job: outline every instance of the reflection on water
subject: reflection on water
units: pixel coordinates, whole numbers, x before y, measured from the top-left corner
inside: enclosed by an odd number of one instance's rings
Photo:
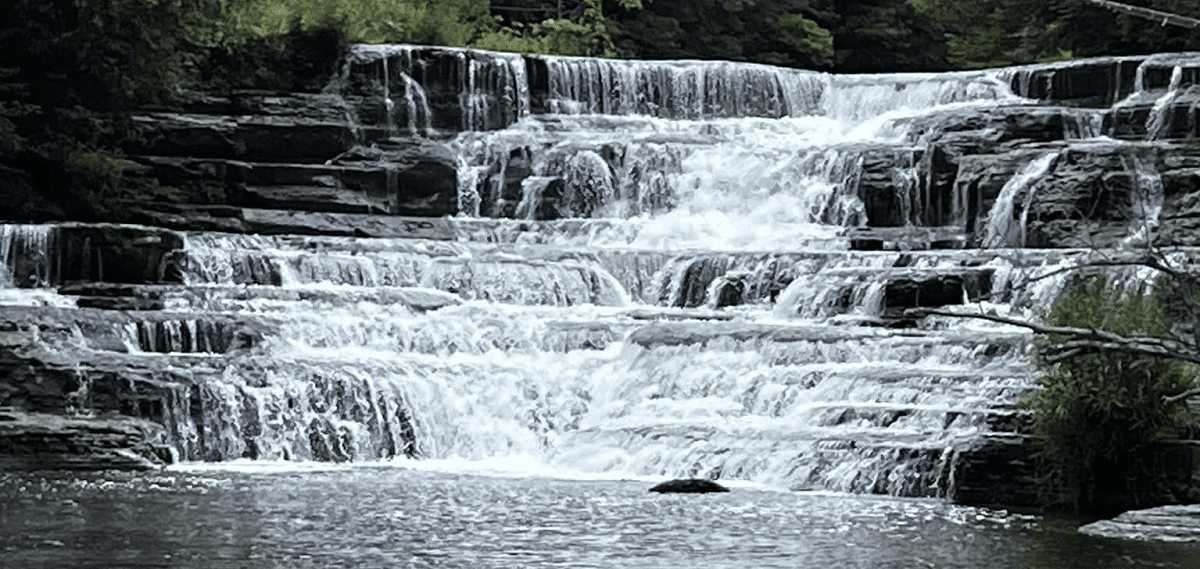
[[[841,567],[901,568],[922,567],[1088,567],[1200,567],[1200,547],[1171,544],[1138,544],[1088,538],[1074,533],[1075,523],[949,505],[938,501],[780,492],[738,488],[729,494],[690,496],[650,494],[644,482],[485,477],[380,466],[359,466],[324,470],[167,472],[146,475],[112,474],[78,477],[60,473],[0,474],[0,567],[193,567],[197,568],[338,567],[625,567],[650,568]]]

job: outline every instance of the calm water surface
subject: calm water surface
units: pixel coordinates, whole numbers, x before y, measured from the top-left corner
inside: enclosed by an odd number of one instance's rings
[[[739,488],[728,494],[691,496],[651,494],[641,481],[582,481],[545,478],[484,476],[379,466],[360,466],[325,470],[204,470],[142,474],[69,475],[64,473],[0,474],[0,567],[150,568],[399,567],[713,568],[800,567],[856,568],[987,567],[1101,568],[1106,567],[1200,567],[1200,547],[1169,544],[1143,544],[1083,537],[1074,532],[1078,522],[953,506],[938,501],[798,493]]]

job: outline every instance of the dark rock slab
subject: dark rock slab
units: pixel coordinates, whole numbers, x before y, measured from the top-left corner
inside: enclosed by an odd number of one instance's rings
[[[270,161],[281,160],[300,162],[324,162],[351,148],[359,140],[350,122],[274,116],[239,116],[167,113],[155,113],[134,116],[133,121],[138,134],[136,141],[127,145],[126,151],[134,154],[145,155]]]
[[[13,284],[18,287],[47,286],[80,281],[118,283],[178,282],[177,277],[165,271],[165,260],[174,252],[182,249],[185,240],[181,234],[163,228],[134,225],[66,223],[47,227],[30,238],[16,243],[16,262],[10,267]]]
[[[384,180],[382,187],[386,200],[386,212],[396,215],[433,217],[458,214],[459,210],[458,181],[458,160],[456,154],[446,145],[417,138],[391,138],[371,148],[357,147],[333,160],[335,164],[356,167],[383,174]],[[367,186],[348,179],[346,184],[355,187]]]
[[[650,492],[661,493],[722,493],[731,491],[726,487],[721,485],[714,481],[706,479],[675,479],[656,485],[649,489]]]
[[[247,206],[259,208],[351,213],[382,213],[386,211],[386,202],[377,201],[355,190],[334,187],[314,186],[269,186],[265,187],[245,187],[242,201]]]
[[[361,122],[384,134],[406,131],[412,126],[444,133],[452,133],[467,130],[492,130],[510,125],[520,119],[526,62],[522,55],[441,47],[385,45],[356,45],[351,48],[344,76],[340,80],[341,93],[354,108]]]
[[[1144,541],[1200,543],[1200,505],[1173,505],[1126,512],[1111,520],[1104,520],[1085,525],[1078,530],[1082,533],[1091,536]]]
[[[1107,107],[1129,95],[1133,90],[1139,65],[1146,60],[1145,56],[1092,59],[1051,64],[1045,64],[1014,68],[1010,73],[1010,84],[1015,94],[1032,99],[1074,106]]]
[[[396,237],[438,240],[455,240],[456,233],[452,223],[442,218],[408,218],[361,214],[291,211],[247,208],[242,211],[242,220],[245,232],[269,235],[334,235],[360,237]]]
[[[228,207],[155,205],[145,207],[131,208],[127,214],[130,221],[184,231],[213,231],[233,233],[255,233],[267,235],[318,235],[360,237],[405,238],[451,241],[459,238],[459,232],[456,223],[448,218],[408,217],[373,214]]]
[[[885,288],[884,307],[885,314],[898,316],[909,308],[953,306],[983,298],[991,292],[992,271],[987,269],[953,268],[937,272],[914,271],[910,274],[885,277],[888,281]]]
[[[126,417],[89,418],[25,412],[12,409],[0,409],[0,470],[148,470],[158,468],[172,461],[172,451],[166,440],[166,433],[161,425],[148,421]]]
[[[176,232],[153,227],[107,224],[75,224],[58,226],[55,231],[54,262],[55,274],[52,282],[84,281],[118,283],[149,283],[175,280],[175,276],[164,272],[164,260],[172,253],[184,247],[184,237]]]
[[[956,457],[953,463],[953,478],[955,482],[949,497],[956,503],[975,506],[1032,507],[1043,505],[1048,497],[1039,494],[1040,479],[1036,470],[1036,448],[1032,440],[1025,436],[1007,434],[985,434],[964,448],[956,449]]]

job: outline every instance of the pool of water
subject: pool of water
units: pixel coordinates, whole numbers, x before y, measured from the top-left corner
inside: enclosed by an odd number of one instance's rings
[[[738,486],[725,495],[660,495],[647,492],[649,482],[471,474],[377,465],[373,466],[198,469],[141,474],[0,473],[0,567],[150,568],[401,567],[710,568],[827,567],[831,568],[1010,567],[1080,568],[1123,567],[1200,567],[1200,546],[1152,544],[1090,538],[1074,532],[1080,521],[955,506],[939,501],[833,494],[796,493]]]

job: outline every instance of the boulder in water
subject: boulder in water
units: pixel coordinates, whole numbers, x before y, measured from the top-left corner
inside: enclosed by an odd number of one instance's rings
[[[705,479],[676,479],[661,483],[649,489],[649,491],[659,493],[714,493],[729,492],[729,489],[711,480]]]

